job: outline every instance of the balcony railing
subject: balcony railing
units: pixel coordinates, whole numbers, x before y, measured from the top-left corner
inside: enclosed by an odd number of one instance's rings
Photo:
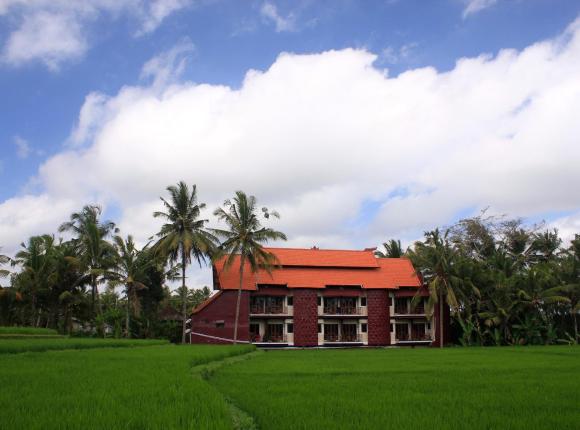
[[[406,334],[400,334],[396,336],[396,341],[399,342],[415,342],[432,341],[432,339],[430,335],[424,334],[426,335],[414,334],[410,335]]]
[[[339,335],[335,335],[325,334],[324,338],[324,342],[327,343],[334,343],[357,342],[362,342],[362,336],[359,334],[353,334],[351,335],[347,334]]]
[[[255,335],[251,335],[251,339],[250,339],[252,343],[287,343],[287,335],[267,335],[263,336],[257,335],[253,334]]]
[[[395,306],[395,314],[398,315],[424,315],[425,313],[425,308],[423,304],[419,304],[415,307],[407,306]]]
[[[362,315],[362,308],[357,306],[344,306],[340,307],[336,306],[324,306],[323,310],[323,314],[330,315]]]
[[[268,315],[283,314],[283,315],[288,313],[287,307],[284,305],[250,305],[250,314],[266,314]]]

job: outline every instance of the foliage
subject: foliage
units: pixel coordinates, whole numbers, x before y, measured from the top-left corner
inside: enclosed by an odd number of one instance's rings
[[[193,258],[201,266],[213,253],[215,238],[206,228],[207,219],[200,219],[201,211],[205,208],[205,204],[197,202],[197,190],[194,184],[191,190],[183,181],[174,186],[167,187],[170,197],[170,202],[161,197],[166,212],[157,211],[152,215],[166,220],[157,234],[158,240],[154,246],[155,252],[174,263],[179,261],[182,271],[182,288],[183,294],[187,294],[185,275],[187,266]],[[185,343],[186,335],[186,325],[187,311],[185,295],[182,301],[182,343]]]
[[[212,229],[213,233],[223,240],[219,248],[219,253],[225,255],[225,270],[229,269],[233,264],[235,260],[239,258],[239,284],[234,325],[234,344],[237,340],[237,336],[240,304],[245,266],[247,262],[253,274],[261,267],[269,271],[277,263],[276,255],[264,249],[263,244],[276,240],[286,240],[286,236],[281,232],[262,226],[257,206],[257,199],[253,196],[247,196],[243,191],[237,191],[233,199],[224,201],[224,208],[218,208],[213,214],[227,225],[227,229]],[[262,211],[263,218],[267,219],[271,216],[279,218],[278,213],[263,206]]]

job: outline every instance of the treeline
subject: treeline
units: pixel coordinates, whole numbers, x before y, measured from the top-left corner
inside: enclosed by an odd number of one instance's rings
[[[463,220],[448,228],[426,232],[423,240],[413,244],[405,253],[413,262],[428,288],[430,295],[428,303],[429,310],[444,303],[450,306],[452,318],[452,340],[462,345],[508,345],[578,343],[578,315],[580,311],[580,235],[576,235],[571,243],[564,245],[557,230],[546,230],[543,225],[527,226],[519,219],[507,219],[501,217],[483,215]],[[391,240],[380,253],[387,256],[399,256],[403,254],[399,241]]]
[[[214,210],[214,216],[226,223],[227,229],[212,229],[207,227],[208,220],[201,217],[206,205],[197,201],[197,190],[195,185],[190,189],[184,182],[166,188],[170,198],[161,198],[163,211],[156,211],[151,215],[164,221],[158,233],[144,247],[138,247],[131,235],[121,236],[114,222],[101,219],[101,208],[90,205],[75,213],[59,227],[59,232],[68,234],[71,238],[67,240],[50,235],[33,236],[26,241],[12,258],[0,254],[0,278],[9,278],[9,285],[0,286],[0,325],[17,325],[53,328],[64,334],[90,334],[101,336],[152,338],[157,336],[186,342],[186,321],[192,308],[207,299],[211,293],[210,288],[191,289],[186,286],[186,268],[192,263],[203,265],[225,254],[241,253],[253,270],[271,260],[271,255],[263,250],[260,244],[269,240],[286,239],[283,234],[262,226],[260,220],[278,216],[277,212],[269,212],[267,208],[257,209],[256,198],[239,191],[220,208]],[[172,293],[166,283],[179,280],[182,285]]]

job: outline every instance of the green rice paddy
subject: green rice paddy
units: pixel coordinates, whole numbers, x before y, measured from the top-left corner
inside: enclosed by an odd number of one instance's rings
[[[219,370],[210,382],[254,418],[259,427],[265,429],[398,429],[580,429],[580,347],[522,347],[515,348],[389,349],[361,350],[319,350],[269,351],[256,358]]]
[[[179,346],[142,341],[87,339],[0,339],[0,429],[229,429],[238,428],[287,429],[577,429],[580,422],[580,347],[407,349],[310,350],[272,351],[250,354],[252,346]],[[70,349],[80,340],[93,349]],[[21,353],[15,353],[13,343],[21,342]],[[42,350],[51,341],[58,350]],[[226,358],[229,364],[220,366]]]

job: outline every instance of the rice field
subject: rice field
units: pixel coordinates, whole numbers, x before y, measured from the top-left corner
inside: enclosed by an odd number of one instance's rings
[[[25,336],[24,335],[17,338],[0,338],[0,354],[31,352],[39,352],[53,350],[84,349],[107,348],[116,348],[139,347],[158,345],[168,345],[169,342],[165,340],[143,340],[109,339],[87,338],[68,338],[64,337],[58,338],[39,338],[35,335]]]
[[[58,335],[57,331],[53,329],[45,328],[28,327],[6,326],[0,326],[0,335]]]
[[[210,382],[242,409],[252,416],[260,429],[462,429],[580,429],[580,347],[521,347],[515,348],[389,349],[363,350],[315,350],[269,351],[255,358],[218,370]]]
[[[198,375],[192,374],[192,367],[198,365],[251,351],[253,346],[181,346],[169,345],[123,348],[112,348],[105,342],[100,349],[29,352],[17,354],[0,354],[0,402],[2,409],[0,416],[0,429],[185,429],[232,429],[233,425],[229,406],[222,395]],[[30,344],[39,340],[18,340]]]
[[[212,429],[429,429],[577,429],[580,417],[580,347],[563,347],[415,349],[283,350],[249,354],[253,346],[177,346],[158,341],[73,339],[0,339],[0,429]],[[222,367],[223,360],[231,362]]]

